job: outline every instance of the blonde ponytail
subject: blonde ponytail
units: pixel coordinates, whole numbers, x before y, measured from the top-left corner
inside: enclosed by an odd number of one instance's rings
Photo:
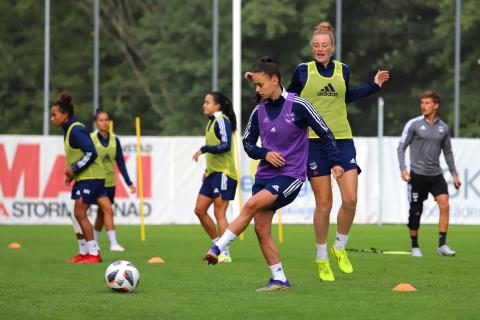
[[[312,38],[317,35],[324,34],[328,35],[330,37],[332,45],[334,46],[335,45],[334,38],[334,29],[332,25],[328,22],[324,22],[326,21],[322,22],[315,27],[312,33]]]

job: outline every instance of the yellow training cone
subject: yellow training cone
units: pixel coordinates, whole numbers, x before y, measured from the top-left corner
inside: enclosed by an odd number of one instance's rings
[[[393,291],[402,292],[411,292],[416,291],[416,288],[411,285],[408,283],[401,283],[399,284],[393,288]]]
[[[8,248],[13,249],[17,249],[21,248],[21,245],[20,244],[16,242],[13,242],[9,244],[8,247]]]
[[[166,262],[160,257],[153,257],[147,261],[149,262],[147,263],[158,264],[162,264]]]

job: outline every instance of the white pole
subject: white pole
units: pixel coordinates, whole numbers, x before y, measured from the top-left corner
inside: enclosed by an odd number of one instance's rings
[[[100,31],[99,20],[100,0],[95,0],[94,3],[94,70],[93,93],[93,110],[92,114],[95,115],[96,111],[99,107],[99,43]]]
[[[212,31],[212,88],[213,92],[218,90],[218,36],[219,32],[218,27],[219,23],[218,0],[213,0],[212,7],[213,14]]]
[[[43,135],[49,135],[49,85],[50,67],[49,63],[50,59],[50,0],[45,0],[45,18],[44,51],[44,106],[43,129]]]
[[[232,74],[232,98],[233,106],[237,121],[237,134],[234,134],[235,144],[239,148],[235,148],[238,167],[237,169],[239,182],[237,186],[238,195],[235,199],[235,204],[233,208],[236,216],[240,215],[241,208],[243,204],[242,202],[241,185],[242,167],[240,158],[241,150],[243,150],[241,143],[242,126],[241,113],[241,80],[242,82],[241,65],[242,61],[241,56],[241,0],[233,0],[232,5],[232,31],[233,35],[232,54],[232,63],[233,67]],[[240,240],[244,240],[244,235],[242,232],[239,236]]]
[[[336,34],[335,47],[335,58],[337,61],[341,61],[342,57],[342,0],[336,0],[336,23],[335,30]]]
[[[383,145],[384,123],[384,100],[381,96],[378,99],[378,142],[378,174],[379,196],[379,206],[378,208],[379,212],[377,225],[381,225],[383,222],[383,200],[384,180],[384,176],[383,174],[384,170],[383,166],[384,152]]]
[[[454,134],[455,138],[460,138],[460,130],[459,126],[460,118],[460,65],[461,27],[461,0],[456,0],[455,29],[455,41],[454,80]]]
[[[232,5],[233,13],[233,54],[233,60],[232,58],[233,66],[232,95],[232,99],[235,113],[237,118],[237,129],[239,133],[238,137],[240,137],[241,131],[241,83],[242,79],[241,68],[241,6],[241,0],[233,0],[233,7]],[[239,138],[238,145],[241,146]]]

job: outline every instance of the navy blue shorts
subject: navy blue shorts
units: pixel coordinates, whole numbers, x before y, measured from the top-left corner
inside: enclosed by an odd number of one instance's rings
[[[285,206],[289,204],[294,201],[301,189],[303,184],[303,181],[299,179],[285,176],[278,176],[273,178],[267,179],[262,179],[256,178],[253,186],[252,187],[252,195],[254,195],[260,191],[265,189],[274,195],[278,196],[273,205],[272,209],[276,210]]]
[[[331,169],[328,156],[328,149],[325,141],[318,139],[309,139],[309,148],[307,164],[307,175],[309,179],[313,177],[322,176],[327,176],[331,174]],[[352,139],[338,139],[336,143],[340,153],[341,167],[346,171],[356,169],[360,175],[361,170],[356,161],[356,151],[354,143]]]
[[[116,188],[115,186],[111,187],[105,187],[105,190],[106,194],[110,200],[110,201],[112,204],[114,203]]]
[[[75,200],[82,198],[83,202],[86,204],[97,204],[97,199],[103,197],[107,196],[104,185],[105,180],[101,179],[94,179],[92,180],[82,180],[75,183],[72,189],[71,198]]]
[[[237,181],[229,177],[228,177],[226,173],[216,172],[211,174],[203,180],[203,183],[200,189],[199,193],[205,196],[213,199],[221,195],[223,200],[233,200],[235,197],[237,185]]]

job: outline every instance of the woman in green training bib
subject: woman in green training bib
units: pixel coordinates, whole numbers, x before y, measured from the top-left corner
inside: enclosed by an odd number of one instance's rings
[[[363,87],[353,88],[349,87],[350,72],[348,66],[332,58],[335,47],[333,29],[329,22],[322,22],[314,29],[311,39],[311,47],[314,60],[297,66],[287,91],[296,93],[312,103],[333,133],[340,151],[341,165],[345,172],[341,178],[336,180],[341,193],[342,201],[338,214],[336,240],[331,250],[338,263],[341,270],[345,273],[353,273],[353,268],[349,260],[345,249],[348,239],[348,235],[355,215],[357,199],[358,175],[361,171],[356,160],[356,152],[349,123],[347,117],[346,104],[377,92],[389,77],[389,72],[380,70],[376,74],[373,82]],[[316,262],[318,266],[320,279],[324,281],[334,281],[334,276],[330,267],[327,251],[327,239],[332,203],[331,169],[325,148],[326,142],[321,140],[310,128],[309,137],[309,154],[307,164],[307,173],[315,196],[316,206],[314,213],[314,225],[317,247],[317,255]]]
[[[87,211],[92,204],[97,204],[105,212],[111,214],[111,204],[104,191],[105,175],[103,166],[90,136],[84,125],[74,118],[74,107],[72,103],[72,97],[64,91],[53,104],[51,108],[51,120],[54,125],[62,127],[65,133],[64,138],[64,145],[66,156],[66,169],[65,174],[66,178],[65,182],[69,184],[73,181],[75,182],[72,189],[71,198],[75,200],[74,209],[72,220],[79,247],[79,253],[67,262],[78,263],[98,263],[102,261],[97,243],[94,238],[92,226],[87,216]]]
[[[195,207],[195,212],[205,230],[214,243],[224,233],[228,226],[228,222],[226,216],[226,212],[230,201],[235,198],[237,183],[237,172],[232,145],[232,134],[236,129],[236,117],[230,99],[220,92],[213,91],[206,94],[203,106],[203,112],[209,119],[205,132],[206,144],[199,149],[193,156],[193,160],[198,161],[200,155],[205,154],[206,160],[206,170],[203,179],[203,183],[199,192]],[[220,263],[229,263],[232,261],[228,247],[226,247],[218,258]],[[217,221],[218,231],[215,227],[215,224],[208,214],[207,210],[213,202],[214,214]]]
[[[116,187],[115,172],[115,162],[121,174],[131,193],[135,193],[136,189],[129,177],[126,167],[122,150],[119,138],[114,134],[109,132],[110,117],[106,111],[97,110],[95,117],[95,123],[97,131],[90,134],[105,170],[105,191],[113,206],[115,198]],[[115,226],[113,219],[113,215],[108,215],[99,207],[94,227],[94,236],[97,241],[104,224],[106,229],[110,244],[110,250],[114,251],[122,252],[126,250],[117,242]]]

